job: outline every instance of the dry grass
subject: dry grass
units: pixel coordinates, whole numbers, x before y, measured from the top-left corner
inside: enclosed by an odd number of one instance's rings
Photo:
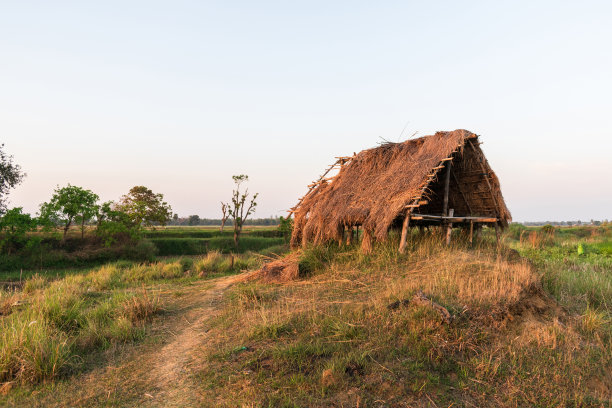
[[[609,397],[604,388],[595,386],[592,378],[607,378],[600,373],[612,360],[602,315],[590,313],[583,318],[569,315],[541,289],[537,272],[525,260],[483,247],[471,250],[461,246],[446,249],[434,235],[424,239],[412,236],[407,255],[397,255],[397,242],[376,245],[371,255],[365,255],[354,248],[310,247],[301,253],[300,267],[309,273],[309,277],[279,284],[248,282],[236,286],[229,293],[224,315],[210,336],[209,353],[201,373],[202,391],[210,398],[221,395],[217,405],[251,404],[258,406],[369,406],[380,404],[392,406],[448,406],[459,401],[466,406],[562,406],[570,403],[579,406],[598,406]],[[455,319],[447,325],[432,306],[407,302],[419,290],[450,311]],[[587,342],[582,336],[585,326],[595,334]]]
[[[159,300],[143,288],[137,291],[130,287],[133,282],[150,282],[155,280],[179,278],[185,276],[179,262],[166,264],[138,265],[121,268],[115,265],[107,265],[85,274],[68,276],[62,279],[51,281],[37,275],[27,280],[22,291],[0,294],[0,306],[4,316],[0,316],[0,382],[17,382],[24,384],[50,381],[79,367],[85,356],[117,342],[127,342],[139,339],[144,333],[144,324],[160,310]]]

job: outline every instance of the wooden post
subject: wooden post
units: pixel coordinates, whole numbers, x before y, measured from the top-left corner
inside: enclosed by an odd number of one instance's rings
[[[404,253],[406,245],[407,235],[408,228],[410,220],[410,214],[411,213],[407,212],[404,220],[402,228],[402,232],[400,241],[399,250],[400,253]]]
[[[500,246],[500,228],[498,223],[496,223],[495,225],[496,237],[497,247],[499,250]]]
[[[349,246],[353,243],[352,242],[354,231],[352,224],[347,231],[346,245]]]
[[[446,239],[446,244],[447,246],[450,245],[451,240],[452,226],[452,222],[448,222],[447,224]],[[451,218],[454,214],[454,209],[450,209],[448,214]]]
[[[469,240],[471,246],[473,244],[473,240],[474,222],[472,221],[470,221],[470,225]]]
[[[446,164],[446,168],[444,189],[443,208],[443,214],[441,215],[447,216],[448,214],[449,191],[450,178],[451,170],[451,162],[447,162]]]

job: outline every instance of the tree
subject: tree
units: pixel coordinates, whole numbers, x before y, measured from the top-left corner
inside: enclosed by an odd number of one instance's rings
[[[63,235],[62,242],[65,242],[67,232],[75,220],[80,221],[81,225],[82,238],[84,235],[84,226],[85,222],[93,217],[97,212],[97,202],[99,198],[96,194],[89,190],[68,184],[68,186],[61,188],[58,186],[54,191],[54,193],[50,201],[40,205],[40,214],[42,219],[54,225],[59,225],[63,226]]]
[[[254,194],[247,208],[246,202],[249,196],[248,189],[243,193],[240,192],[240,187],[242,183],[248,181],[248,175],[232,175],[233,180],[236,185],[236,189],[233,191],[231,204],[226,204],[229,216],[233,218],[234,238],[235,247],[238,248],[239,239],[245,221],[247,220],[248,216],[255,212],[255,208],[257,205],[256,200],[258,193]]]
[[[12,250],[17,248],[19,244],[24,243],[27,239],[26,234],[31,231],[35,230],[37,226],[37,220],[29,215],[22,212],[22,207],[16,207],[7,211],[0,218],[0,250],[6,250],[9,255],[11,254]]]
[[[221,224],[220,231],[223,232],[224,226],[229,216],[228,211],[228,204],[221,202],[221,206],[222,214]]]
[[[163,195],[154,193],[145,186],[136,186],[131,188],[128,194],[122,197],[117,209],[124,212],[129,215],[135,225],[139,228],[143,226],[153,226],[155,223],[164,225],[169,221],[172,216],[172,211],[170,206],[163,199]]]
[[[131,239],[136,240],[139,236],[139,229],[128,214],[120,210],[116,204],[111,201],[108,201],[99,206],[98,212],[96,216],[97,222],[96,234],[103,240],[106,246],[109,246],[116,241],[124,239],[127,240]]]
[[[200,217],[197,215],[190,215],[188,218],[188,225],[192,226],[199,225],[200,221]]]
[[[9,155],[4,152],[4,144],[0,144],[0,214],[3,214],[6,210],[6,197],[9,190],[20,184],[25,176],[19,165],[13,163],[13,156]]]

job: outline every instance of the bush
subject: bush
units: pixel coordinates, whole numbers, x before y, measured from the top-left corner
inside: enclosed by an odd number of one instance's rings
[[[323,268],[331,262],[338,251],[338,245],[331,243],[330,244],[316,245],[311,245],[304,249],[300,256],[299,263],[299,270],[300,276],[305,276]]]
[[[217,236],[210,238],[154,238],[150,240],[152,241],[158,249],[159,256],[198,255],[205,254],[211,251],[218,251],[224,253],[255,251],[260,251],[270,247],[283,244],[283,238],[272,238],[249,236],[243,236],[241,238],[238,250],[236,251],[233,240],[230,236]]]
[[[147,239],[141,239],[134,245],[125,247],[125,254],[128,258],[140,261],[146,261],[151,262],[155,260],[155,256],[158,252],[158,247],[154,243]]]
[[[212,273],[222,273],[237,272],[244,270],[252,269],[260,265],[260,260],[252,254],[234,255],[225,255],[218,251],[214,251],[199,259],[195,264],[195,269],[197,272]]]
[[[186,272],[193,269],[194,263],[193,259],[189,258],[181,258],[179,261],[180,264],[183,271],[184,272]]]

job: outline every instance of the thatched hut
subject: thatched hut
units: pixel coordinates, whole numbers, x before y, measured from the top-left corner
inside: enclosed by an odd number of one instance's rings
[[[309,186],[309,191],[290,212],[294,215],[294,228],[291,240],[293,248],[311,242],[319,243],[332,240],[349,241],[355,236],[353,231],[362,229],[362,248],[369,252],[373,240],[385,240],[391,227],[402,228],[401,252],[405,243],[408,227],[438,225],[446,228],[449,241],[451,227],[462,226],[470,229],[470,239],[475,228],[485,224],[501,228],[506,227],[511,218],[502,195],[499,181],[489,165],[480,147],[477,135],[465,130],[455,130],[409,140],[401,143],[386,143],[351,156],[341,157],[315,182]],[[339,170],[335,176],[327,177],[334,169]]]

